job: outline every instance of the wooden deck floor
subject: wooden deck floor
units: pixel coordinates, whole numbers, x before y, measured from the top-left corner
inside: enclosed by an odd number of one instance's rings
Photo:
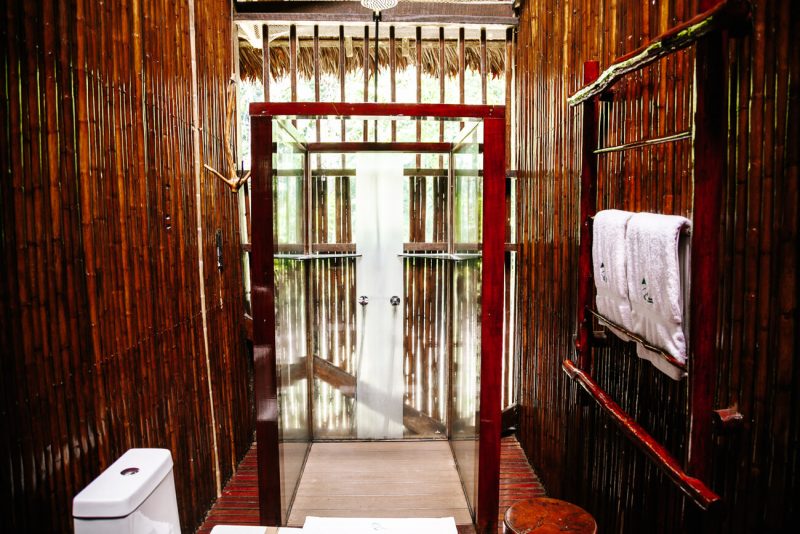
[[[331,517],[454,517],[457,524],[470,524],[471,517],[448,441],[359,442],[313,443],[298,489],[288,522],[289,526],[303,526],[306,516]]]
[[[240,464],[235,474],[226,485],[221,496],[212,507],[204,523],[198,530],[197,534],[207,534],[216,524],[258,525],[258,507],[256,469],[256,445],[255,443]],[[538,478],[528,463],[521,448],[514,437],[502,439],[500,486],[500,503],[498,514],[501,524],[502,516],[509,505],[519,500],[536,496],[543,496],[545,492]],[[290,521],[294,520],[295,512],[300,510],[303,495],[311,496],[315,490],[309,489],[307,493],[302,482]],[[402,509],[407,505],[395,500],[392,510],[392,516],[403,516]],[[367,508],[372,514],[376,513],[372,505],[366,506],[362,504],[355,515],[364,516]],[[316,446],[321,453],[325,447],[317,446],[338,445],[316,443],[312,449],[312,455]],[[330,504],[336,503],[342,496],[331,496]],[[447,501],[447,497],[437,496],[438,502],[442,503],[455,501]],[[375,445],[375,443],[352,443],[346,445]],[[446,445],[446,442],[432,442],[438,445]],[[312,464],[310,456],[306,470]],[[387,471],[384,466],[379,472]],[[309,475],[307,470],[304,478]],[[457,516],[457,523],[461,522]]]

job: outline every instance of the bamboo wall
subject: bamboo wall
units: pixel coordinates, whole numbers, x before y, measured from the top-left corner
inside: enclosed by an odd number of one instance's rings
[[[199,0],[176,3],[153,0],[2,2],[2,102],[0,211],[0,344],[1,348],[0,530],[24,532],[70,531],[72,497],[129,447],[163,447],[171,449],[183,530],[193,531],[252,440],[253,416],[248,398],[249,366],[241,333],[243,302],[236,197],[218,180],[204,171],[196,188],[194,170],[205,162],[221,171],[225,86],[232,72],[229,3],[225,0]],[[195,5],[198,95],[192,96],[190,5]],[[192,102],[199,106],[201,162],[193,155]],[[207,317],[202,314],[198,259],[202,259]],[[223,268],[217,268],[216,232],[221,234]],[[198,257],[198,208],[201,212],[202,258]]]
[[[680,532],[687,528],[692,506],[610,422],[594,403],[585,405],[559,366],[562,359],[572,356],[576,319],[581,111],[568,109],[566,98],[582,85],[582,62],[596,58],[604,69],[616,58],[699,11],[696,0],[660,0],[652,2],[564,0],[560,2],[524,2],[516,47],[517,138],[520,256],[520,306],[522,337],[521,442],[552,496],[570,499],[596,515],[602,532]],[[737,405],[744,418],[743,428],[716,434],[712,461],[714,477],[710,484],[727,501],[724,513],[707,531],[740,532],[789,532],[798,518],[800,403],[800,369],[796,358],[798,338],[798,148],[800,144],[800,55],[794,41],[800,32],[800,5],[796,2],[755,0],[753,33],[731,42],[728,64],[730,117],[728,171],[721,228],[723,267],[721,275],[721,318],[718,326],[719,370],[716,386],[717,408]],[[692,216],[691,144],[683,141],[599,157],[598,210],[609,207]],[[686,384],[669,381],[646,362],[637,359],[632,348],[616,341],[596,352],[596,380],[649,431],[681,459],[686,436]],[[690,124],[693,56],[691,49],[653,66],[623,83],[607,110],[614,129],[626,137],[608,140],[612,144],[679,132]]]

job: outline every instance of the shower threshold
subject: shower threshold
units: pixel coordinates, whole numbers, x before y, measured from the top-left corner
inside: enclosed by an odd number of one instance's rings
[[[288,526],[301,527],[307,516],[326,517],[417,518],[436,517],[454,517],[457,525],[472,525],[472,519],[448,441],[433,441],[316,442],[312,444],[288,518]]]

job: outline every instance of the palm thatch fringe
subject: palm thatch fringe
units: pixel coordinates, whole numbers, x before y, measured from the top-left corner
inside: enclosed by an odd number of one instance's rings
[[[262,69],[262,50],[253,48],[244,38],[239,40],[240,74],[241,79],[251,81],[260,80]],[[289,75],[289,54],[288,41],[284,40],[270,43],[270,73],[273,80]],[[320,40],[319,61],[322,74],[330,74],[338,76],[339,62],[338,40]],[[298,77],[308,80],[313,79],[315,58],[311,39],[299,39],[298,54]],[[494,78],[505,74],[505,42],[489,41],[487,45],[487,71]],[[423,41],[422,58],[422,68],[424,73],[431,76],[439,76],[439,41]],[[447,76],[454,77],[458,75],[458,57],[456,41],[447,41],[445,49],[445,72]],[[465,58],[466,68],[478,72],[480,71],[480,44],[476,41],[465,41]],[[345,58],[345,66],[348,73],[363,70],[363,41],[353,43],[353,53]],[[410,55],[404,57],[399,41],[396,48],[397,69],[402,70],[415,64],[415,55],[413,42]],[[389,68],[389,44],[387,40],[379,42],[379,64],[382,71]],[[374,42],[370,42],[370,57],[374,59]]]

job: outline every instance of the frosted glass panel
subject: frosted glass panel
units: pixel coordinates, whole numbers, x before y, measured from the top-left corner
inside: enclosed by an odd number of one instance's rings
[[[357,435],[359,439],[403,438],[403,305],[392,305],[390,298],[403,295],[403,262],[398,256],[402,251],[404,233],[403,206],[403,156],[388,154],[363,154],[358,156],[354,235],[361,256],[357,261],[356,295],[360,298],[366,298],[369,302],[357,309]]]

